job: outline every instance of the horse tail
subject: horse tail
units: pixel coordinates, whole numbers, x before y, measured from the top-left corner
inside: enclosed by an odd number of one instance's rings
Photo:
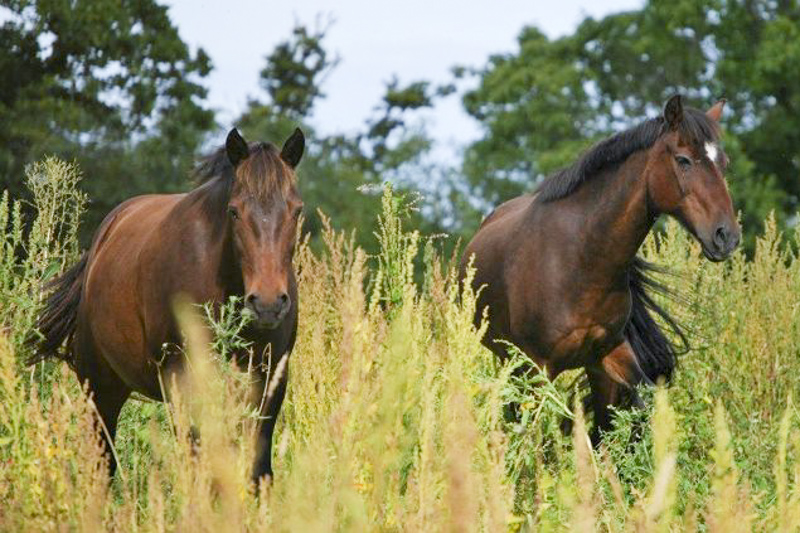
[[[669,382],[677,362],[677,356],[688,351],[690,346],[687,336],[682,326],[662,307],[654,299],[652,295],[656,294],[676,299],[676,293],[668,287],[653,277],[653,273],[660,274],[669,273],[667,269],[648,262],[636,256],[629,270],[629,284],[632,300],[631,315],[623,333],[631,346],[643,371],[651,381],[656,382],[659,377],[664,377]],[[677,342],[670,340],[655,317],[660,317],[662,323],[673,333]]]
[[[44,308],[38,319],[36,327],[38,334],[34,331],[25,343],[33,349],[33,353],[27,360],[27,364],[34,364],[42,361],[50,357],[66,361],[72,368],[75,364],[74,353],[69,345],[75,332],[77,315],[85,278],[85,273],[88,260],[88,252],[85,252],[77,263],[59,276],[45,284],[43,291],[52,291],[45,300]],[[66,341],[67,345],[62,351],[61,347]]]

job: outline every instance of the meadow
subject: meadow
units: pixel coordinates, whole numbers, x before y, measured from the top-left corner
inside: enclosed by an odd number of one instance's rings
[[[8,229],[0,243],[0,530],[5,531],[657,531],[796,531],[800,529],[800,388],[800,259],[800,231],[782,236],[769,218],[751,259],[738,252],[724,265],[705,262],[697,245],[675,223],[647,242],[641,254],[674,271],[662,279],[682,296],[666,304],[690,330],[693,349],[681,358],[672,384],[643,391],[646,409],[620,413],[599,450],[591,447],[576,390],[577,374],[567,373],[551,384],[542,374],[513,372],[526,361],[517,351],[503,366],[479,342],[483,330],[473,327],[474,293],[455,282],[456,259],[439,254],[440,241],[406,227],[410,201],[384,189],[381,216],[373,226],[380,248],[366,251],[357,247],[351,232],[335,229],[322,217],[324,230],[317,243],[302,235],[295,258],[300,290],[299,337],[289,364],[289,390],[275,435],[274,481],[256,494],[248,480],[257,418],[247,401],[249,380],[228,362],[225,354],[238,343],[242,322],[230,305],[214,316],[204,308],[185,308],[181,313],[192,394],[177,393],[171,408],[139,398],[124,409],[114,452],[121,467],[109,485],[100,441],[93,427],[93,407],[64,363],[46,362],[27,368],[24,339],[31,333],[41,299],[37,289],[78,257],[77,230],[86,202],[77,168],[50,158],[28,169],[31,205],[0,196],[0,225]],[[203,439],[198,447],[188,436],[190,424],[198,425]],[[510,417],[507,403],[519,404],[519,418]],[[571,420],[571,433],[562,432],[564,420]]]

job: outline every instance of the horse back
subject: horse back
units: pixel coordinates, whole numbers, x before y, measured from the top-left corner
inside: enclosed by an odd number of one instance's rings
[[[512,199],[505,202],[493,210],[482,222],[479,228],[479,231],[489,224],[503,220],[507,216],[518,212],[528,207],[534,199],[536,195],[524,195]]]
[[[135,261],[130,260],[138,257],[149,240],[171,209],[183,195],[144,195],[127,200],[118,206],[108,214],[101,224],[93,239],[89,252],[87,273],[84,288],[90,290],[100,284],[106,285],[110,280],[98,279],[99,273],[109,270],[120,273],[129,279],[136,269]]]

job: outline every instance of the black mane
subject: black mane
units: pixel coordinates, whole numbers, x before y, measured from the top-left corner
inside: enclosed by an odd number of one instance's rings
[[[582,184],[603,171],[617,167],[635,152],[650,148],[666,131],[664,117],[658,117],[643,122],[631,128],[600,141],[583,154],[575,163],[550,175],[537,189],[537,200],[544,202],[554,201],[568,196],[578,189]],[[684,118],[679,129],[682,138],[694,146],[702,146],[705,141],[717,142],[719,136],[718,125],[703,112],[692,108],[684,108]]]

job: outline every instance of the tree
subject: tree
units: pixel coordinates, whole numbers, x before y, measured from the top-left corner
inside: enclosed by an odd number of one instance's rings
[[[401,189],[410,183],[405,174],[409,166],[419,163],[422,156],[430,149],[431,143],[425,132],[413,128],[408,122],[409,114],[432,105],[433,99],[447,92],[447,88],[433,89],[427,82],[414,82],[404,86],[396,79],[391,80],[373,118],[366,120],[364,131],[351,135],[337,134],[326,136],[316,133],[311,116],[315,103],[324,96],[321,84],[339,61],[325,50],[324,42],[327,27],[311,31],[303,26],[296,26],[289,38],[267,55],[265,68],[261,71],[261,84],[266,94],[265,100],[252,100],[237,123],[248,138],[281,142],[298,125],[307,135],[307,149],[298,171],[299,186],[306,208],[307,217],[305,230],[316,236],[322,226],[315,213],[318,208],[329,216],[336,227],[360,229],[357,235],[360,244],[370,246],[373,238],[371,231],[380,208],[379,192],[374,188],[387,180],[395,181]]]
[[[192,55],[169,19],[167,8],[152,0],[131,1],[101,0],[13,0],[4,4],[11,16],[0,29],[0,189],[8,188],[16,195],[22,194],[23,166],[51,152],[68,159],[76,158],[86,174],[84,185],[92,199],[88,226],[92,227],[118,200],[145,191],[174,190],[184,183],[189,163],[204,134],[213,126],[213,113],[201,106],[207,90],[200,83],[212,67],[202,48]]]
[[[339,62],[338,57],[331,57],[323,45],[326,28],[310,32],[305,26],[297,25],[293,28],[291,38],[280,43],[267,57],[266,65],[260,74],[261,85],[268,95],[270,104],[278,115],[300,120],[307,118],[317,99],[324,97],[321,86],[327,76]]]
[[[794,2],[767,2],[727,0],[651,0],[640,10],[610,15],[599,20],[586,18],[572,34],[552,41],[535,28],[524,28],[518,39],[519,49],[516,53],[493,56],[479,72],[480,86],[463,97],[466,110],[485,126],[486,135],[467,149],[463,169],[474,195],[491,206],[533,187],[539,179],[576,158],[580,152],[598,139],[655,114],[671,93],[682,92],[697,107],[708,106],[721,96],[730,102],[723,121],[725,146],[732,162],[728,174],[736,206],[742,210],[747,242],[751,245],[769,209],[775,208],[783,221],[797,210],[800,193],[800,70],[800,6]]]

